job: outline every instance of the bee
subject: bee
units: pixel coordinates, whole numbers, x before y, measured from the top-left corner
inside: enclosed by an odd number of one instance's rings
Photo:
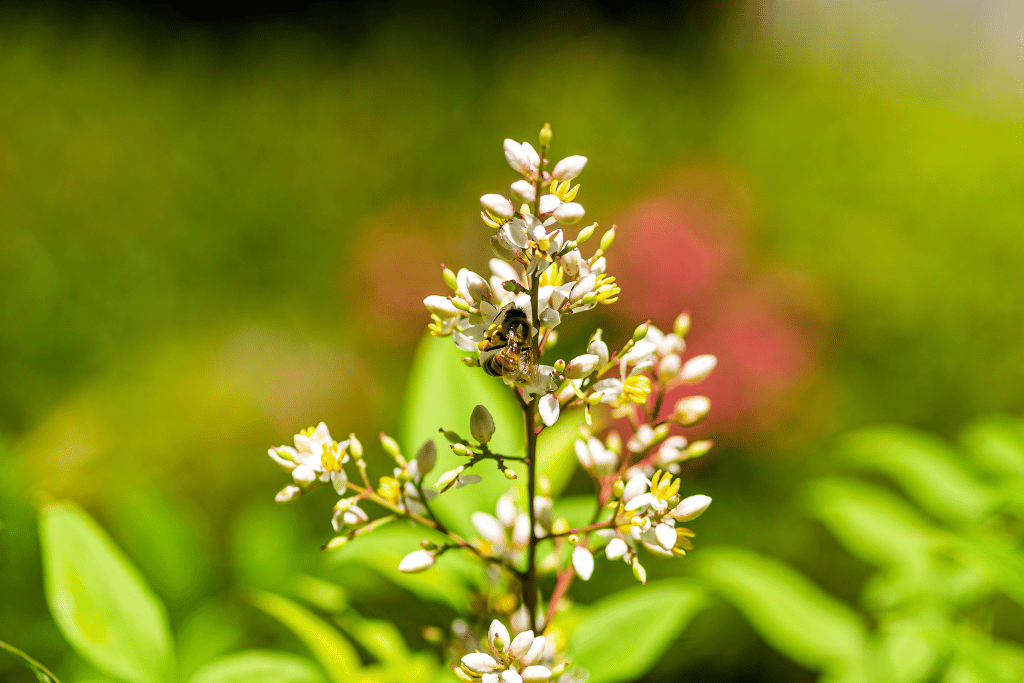
[[[526,313],[511,303],[499,312],[486,334],[486,338],[480,345],[480,365],[488,375],[501,377],[510,384],[521,384],[529,382],[535,371],[534,357],[532,344],[533,328]]]

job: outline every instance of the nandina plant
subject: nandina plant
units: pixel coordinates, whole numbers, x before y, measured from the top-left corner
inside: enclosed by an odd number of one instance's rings
[[[487,593],[476,619],[480,633],[462,619],[452,629],[453,672],[462,680],[486,683],[583,679],[587,674],[568,660],[564,635],[553,626],[575,579],[590,580],[595,568],[594,552],[602,548],[607,560],[626,562],[639,582],[647,583],[642,553],[681,558],[692,546],[693,531],[683,525],[705,512],[711,498],[681,492],[680,463],[706,454],[712,445],[707,441],[688,442],[678,431],[701,422],[711,406],[706,396],[689,396],[670,408],[663,404],[670,388],[702,381],[715,368],[716,357],[702,354],[683,361],[690,316],[681,313],[668,333],[645,322],[613,352],[597,328],[582,353],[544,363],[557,340],[557,328],[564,320],[616,302],[620,291],[605,255],[614,242],[615,226],[603,233],[597,249],[585,257],[584,245],[598,231],[596,222],[585,226],[571,239],[566,231],[585,217],[576,182],[588,159],[574,154],[550,165],[551,127],[543,126],[538,147],[505,139],[504,156],[518,176],[506,193],[483,194],[481,215],[494,253],[488,278],[464,268],[457,273],[441,266],[449,294],[426,296],[430,335],[452,338],[468,373],[486,373],[489,381],[506,385],[522,412],[523,449],[505,453],[492,442],[497,426],[489,408],[478,404],[468,416],[468,435],[454,431],[455,425],[436,425],[460,463],[433,479],[438,454],[434,440],[428,440],[409,458],[391,436],[380,434],[381,449],[395,462],[394,472],[374,485],[367,472],[366,450],[354,433],[338,442],[323,423],[295,434],[294,445],[270,448],[270,457],[291,474],[292,482],[276,494],[280,503],[329,486],[339,495],[331,521],[336,534],[323,547],[333,551],[397,520],[434,531],[397,566],[406,573],[428,572],[450,552],[466,552],[489,568]],[[580,423],[573,446],[579,464],[595,484],[589,523],[575,526],[553,514],[559,508],[538,466],[538,439],[570,414]],[[460,496],[458,489],[480,483],[485,476],[508,482],[493,509],[471,511],[470,526],[446,513],[441,496]],[[476,538],[458,532],[458,528],[475,528]]]

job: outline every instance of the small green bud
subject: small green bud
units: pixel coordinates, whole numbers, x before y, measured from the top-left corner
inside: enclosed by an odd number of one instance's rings
[[[553,366],[556,372],[560,374],[560,373],[564,372],[566,365],[565,361],[563,359],[559,359],[554,362]]]
[[[442,434],[449,442],[454,443],[460,443],[464,441],[464,440],[460,435],[455,432],[450,430],[443,429],[438,429]]]
[[[453,443],[450,447],[453,452],[457,455],[463,456],[467,456],[471,454],[471,452],[468,447],[461,443]]]
[[[438,548],[437,544],[431,541],[427,540],[422,540],[419,545],[424,549],[430,551],[436,550]]]
[[[680,337],[685,337],[689,331],[691,326],[691,320],[688,312],[682,312],[676,319],[673,326],[673,330],[676,335]]]
[[[382,432],[379,435],[382,446],[387,453],[396,459],[402,457],[399,445],[394,439]]]
[[[349,435],[349,450],[355,459],[359,460],[363,458],[363,448],[360,441],[357,438],[354,433]]]
[[[323,546],[323,550],[334,550],[339,548],[346,544],[350,540],[347,535],[340,535],[342,536],[337,536],[331,539]]]
[[[542,148],[548,148],[551,144],[553,132],[549,123],[545,123],[539,134],[539,143]]]
[[[449,299],[456,308],[462,311],[466,312],[470,312],[470,304],[466,301],[460,297],[456,296],[449,297]]]
[[[635,330],[632,338],[634,342],[638,342],[642,340],[647,335],[649,327],[649,321],[638,326]]]
[[[709,452],[713,446],[713,442],[709,440],[697,441],[690,444],[689,445],[684,452],[686,460],[700,458]]]
[[[472,436],[477,442],[482,444],[490,441],[495,431],[495,424],[493,418],[485,406],[481,405],[477,405],[473,410],[470,417],[470,431]]]
[[[596,223],[592,223],[581,230],[576,239],[577,245],[581,244],[590,238],[593,234],[598,224]]]
[[[460,358],[461,362],[468,367],[479,367],[479,361],[478,357],[472,356],[469,356]]]
[[[577,535],[575,534],[571,534],[567,537],[567,541],[572,545],[575,546],[578,544],[579,540]]]
[[[443,265],[442,266],[442,273],[445,284],[454,291],[458,289],[457,277],[455,273]]]
[[[608,249],[614,241],[615,237],[615,225],[610,229],[602,236],[600,244],[600,249],[603,251]]]
[[[517,480],[517,475],[514,470],[510,469],[511,468],[506,468],[503,472],[504,476],[509,480]]]
[[[617,499],[621,498],[624,492],[624,483],[621,478],[616,480],[613,486],[613,497]]]
[[[643,584],[647,583],[646,582],[646,572],[644,568],[637,559],[634,558],[632,565],[632,571],[635,578]]]
[[[552,533],[556,535],[560,535],[566,533],[570,527],[567,519],[562,518],[558,518],[552,525]]]

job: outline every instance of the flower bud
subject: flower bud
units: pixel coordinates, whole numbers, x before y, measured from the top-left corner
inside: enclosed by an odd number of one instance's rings
[[[660,382],[665,383],[669,382],[677,376],[681,367],[681,359],[679,355],[673,353],[665,356],[658,362],[657,375]]]
[[[450,446],[451,450],[457,455],[464,456],[468,456],[472,453],[469,448],[465,445],[460,443],[455,443]]]
[[[552,534],[559,535],[563,534],[568,531],[570,527],[567,519],[563,518],[558,518],[552,525]]]
[[[709,399],[704,396],[691,396],[682,399],[676,403],[673,419],[679,424],[684,427],[690,427],[694,426],[703,420],[709,412],[711,404]]]
[[[480,652],[474,652],[463,657],[461,661],[462,667],[468,671],[477,674],[484,674],[493,671],[497,666],[496,660],[488,654]]]
[[[707,440],[693,442],[686,448],[684,460],[700,458],[710,451],[713,445],[713,441]]]
[[[556,394],[550,393],[541,397],[538,403],[538,412],[543,422],[546,426],[553,426],[558,419],[560,411],[560,407]]]
[[[634,559],[632,563],[632,571],[635,578],[643,584],[646,584],[646,580],[647,576],[644,568],[637,559]]]
[[[507,219],[512,217],[515,213],[515,209],[511,201],[501,194],[484,194],[480,199],[481,205],[492,214],[499,217]]]
[[[674,546],[677,538],[675,529],[670,524],[662,523],[655,526],[655,536],[659,545],[666,550],[671,550]]]
[[[510,656],[514,659],[519,659],[525,656],[530,650],[534,641],[534,634],[532,630],[528,630],[520,633],[513,639],[509,649]]]
[[[589,239],[593,234],[598,224],[596,223],[592,223],[581,230],[577,236],[575,241],[577,245],[581,244]]]
[[[442,271],[443,279],[445,283],[448,287],[454,291],[457,290],[458,286],[456,277],[455,273],[446,267],[442,265]]]
[[[583,546],[577,545],[572,552],[572,561],[573,567],[580,578],[585,581],[589,580],[592,575],[594,567],[594,561],[593,556],[589,550]]]
[[[477,442],[482,444],[490,441],[495,431],[495,424],[491,415],[485,406],[481,405],[477,405],[473,410],[470,417],[470,431],[472,436]]]
[[[548,148],[551,144],[553,134],[552,129],[549,123],[545,123],[539,134],[539,143],[542,148]]]
[[[551,173],[552,177],[557,180],[571,180],[577,177],[584,169],[588,161],[587,157],[580,155],[572,155],[562,159],[556,163]]]
[[[420,475],[426,475],[433,469],[436,463],[436,447],[432,439],[428,439],[420,448],[415,457]]]
[[[574,224],[580,221],[585,215],[585,209],[578,203],[572,201],[567,203],[561,203],[558,207],[553,210],[552,215],[559,224],[568,225]]]
[[[669,513],[669,516],[682,522],[692,521],[701,515],[709,506],[712,501],[711,498],[705,495],[696,495],[688,497],[679,503],[679,505]]]
[[[623,539],[617,537],[611,539],[605,547],[605,553],[608,560],[619,560],[629,548]]]
[[[457,433],[451,430],[439,429],[439,431],[449,442],[454,443],[460,443],[465,440]]]
[[[601,361],[600,356],[592,353],[587,353],[573,358],[566,367],[565,374],[569,379],[581,379],[586,377],[593,373]]]
[[[459,309],[446,297],[438,295],[430,295],[424,299],[424,304],[428,311],[443,319],[459,316]]]
[[[545,636],[536,636],[533,641],[529,649],[525,655],[521,657],[521,662],[525,665],[529,666],[539,658],[543,653],[547,644]]]
[[[614,226],[606,232],[602,237],[600,243],[600,249],[603,251],[607,250],[611,245],[615,238],[615,231],[616,227]]]
[[[351,539],[346,535],[340,535],[332,538],[327,542],[323,548],[323,550],[334,550],[339,548],[346,544]]]
[[[461,357],[460,360],[465,366],[470,367],[479,367],[479,358],[472,356],[468,356],[466,357]]]
[[[408,573],[416,573],[424,571],[430,568],[434,565],[436,558],[435,554],[424,549],[420,549],[412,552],[405,556],[401,561],[398,568],[401,572]]]
[[[458,477],[462,470],[461,466],[455,469],[445,472],[438,480],[435,485],[436,489],[447,486],[453,483]]]
[[[681,338],[684,338],[689,331],[691,326],[691,320],[688,312],[683,312],[674,320],[673,330],[675,334]]]
[[[509,633],[506,628],[499,620],[495,619],[491,622],[488,632],[488,643],[494,650],[502,652],[506,651],[511,641]]]
[[[398,443],[394,439],[382,432],[379,435],[382,446],[387,453],[397,460],[397,459],[402,457]]]
[[[290,502],[302,495],[302,491],[298,486],[292,485],[287,485],[275,495],[275,502],[280,503]]]
[[[541,196],[538,207],[539,214],[543,216],[554,212],[562,203],[558,197],[552,194],[546,194]]]
[[[540,683],[549,680],[552,675],[551,671],[547,667],[540,665],[527,666],[522,672],[521,676],[523,683]]]
[[[508,669],[501,673],[500,683],[523,683],[523,679],[521,675],[513,669]]]
[[[515,471],[509,468],[507,468],[502,471],[507,480],[517,480],[517,475]]]
[[[689,359],[683,366],[678,377],[685,383],[695,383],[703,380],[710,374],[717,364],[717,359],[714,355],[704,354]]]
[[[349,451],[357,461],[362,459],[364,451],[361,443],[354,434],[349,434]]]
[[[423,540],[419,543],[422,549],[430,551],[437,550],[438,548],[437,544],[431,541],[427,540]]]
[[[295,483],[301,486],[307,486],[313,483],[318,476],[316,471],[312,468],[306,465],[298,465],[292,472],[292,476]]]
[[[560,374],[564,372],[566,367],[566,362],[562,359],[558,359],[554,362],[553,366],[555,369],[556,374]]]
[[[536,177],[536,166],[526,148],[528,144],[521,144],[509,139],[505,139],[503,145],[504,156],[512,169],[529,179]],[[533,151],[532,146],[529,146],[529,151]]]
[[[511,184],[511,193],[514,199],[520,204],[530,204],[536,199],[536,189],[534,184],[522,179],[520,179]]]
[[[605,365],[608,361],[609,357],[609,350],[606,343],[600,339],[596,339],[588,345],[588,353],[598,356],[598,365],[601,366]]]
[[[613,497],[617,499],[622,498],[624,494],[625,484],[621,478],[616,480],[613,486]]]

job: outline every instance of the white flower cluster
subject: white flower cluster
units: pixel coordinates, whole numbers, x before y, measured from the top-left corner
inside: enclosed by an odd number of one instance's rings
[[[349,440],[338,442],[333,440],[326,425],[322,422],[315,428],[304,429],[294,436],[295,447],[284,446],[272,447],[268,452],[273,461],[290,473],[295,483],[282,490],[277,497],[278,502],[285,502],[296,497],[316,482],[331,482],[339,494],[345,491],[348,480],[343,465],[349,461],[348,450],[355,437],[351,435]]]
[[[515,563],[521,562],[530,540],[530,516],[516,505],[512,492],[499,497],[496,507],[496,516],[480,511],[474,512],[471,517],[471,521],[482,539],[487,543],[483,547],[496,556],[507,559]],[[535,534],[540,538],[552,529],[552,499],[545,496],[536,496],[534,500],[535,523]]]
[[[551,666],[556,654],[553,642],[543,636],[535,636],[533,630],[526,630],[511,638],[508,629],[496,618],[489,627],[487,639],[491,652],[473,652],[462,657],[460,665],[452,669],[460,679],[469,683],[539,683],[560,675],[565,668],[564,664]]]

